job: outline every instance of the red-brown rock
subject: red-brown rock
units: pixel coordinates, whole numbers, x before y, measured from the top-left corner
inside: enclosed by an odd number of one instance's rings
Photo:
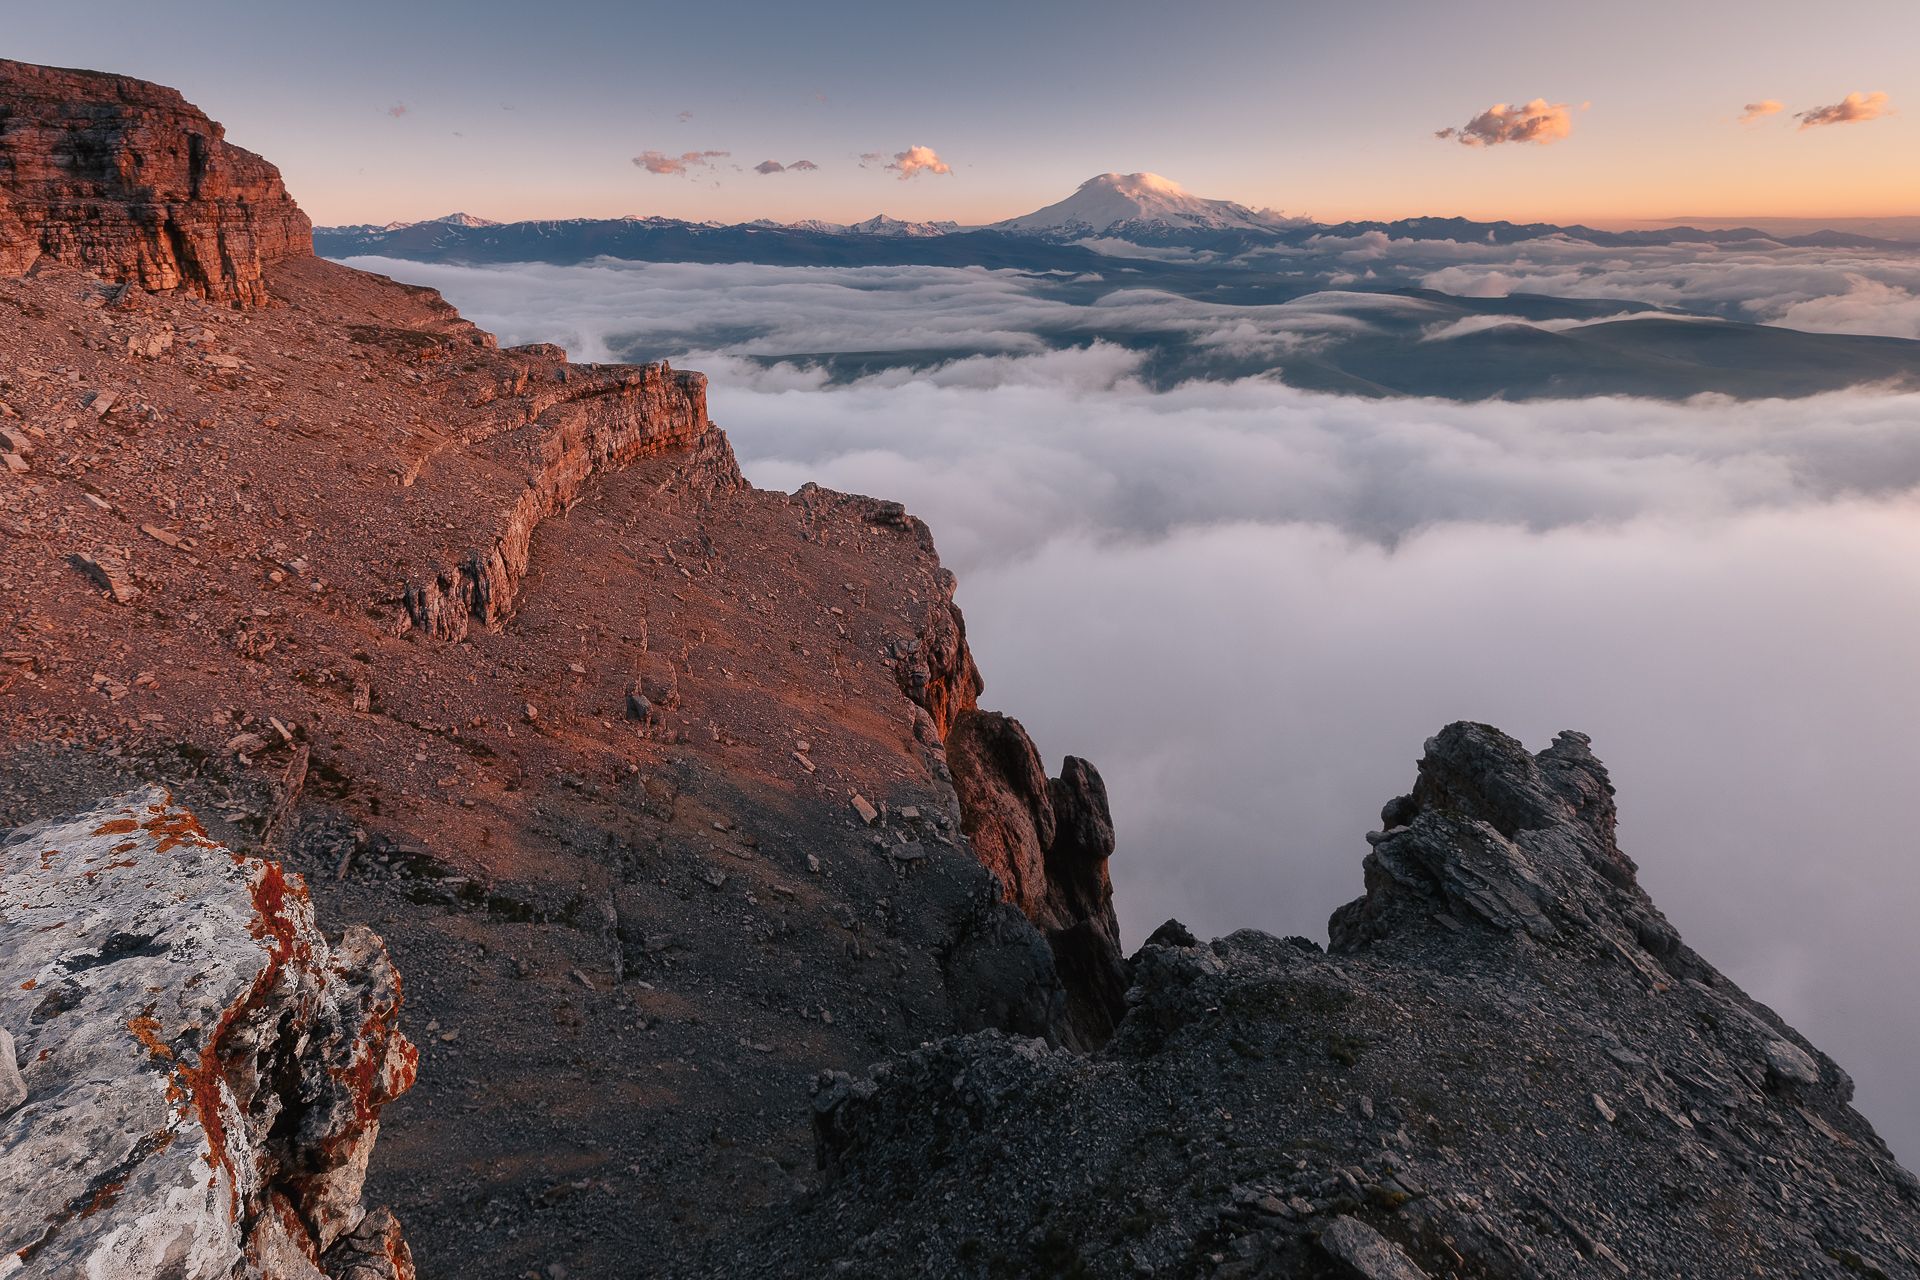
[[[946,741],[947,757],[962,808],[962,826],[976,856],[998,875],[1007,896],[1047,937],[1068,1003],[1059,1038],[1082,1048],[1103,1043],[1124,1011],[1127,982],[1107,865],[1116,844],[1103,780],[1090,762],[1067,756],[1059,779],[1049,779],[1037,750],[1018,721],[1001,713],[972,710],[960,712]]]
[[[312,254],[311,223],[288,196],[277,169],[260,157],[225,141],[223,127],[192,106],[176,91],[127,77],[0,60],[0,273],[21,275],[45,257],[152,291],[176,291],[243,306],[262,305],[268,297],[261,270],[273,261]]]

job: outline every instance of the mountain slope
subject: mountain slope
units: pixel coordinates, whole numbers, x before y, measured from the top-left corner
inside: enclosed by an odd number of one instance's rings
[[[993,224],[993,229],[1031,234],[1078,235],[1122,234],[1131,229],[1151,230],[1163,233],[1175,231],[1239,231],[1272,232],[1294,224],[1271,210],[1254,210],[1235,202],[1196,197],[1168,178],[1145,172],[1129,174],[1106,173],[1087,180],[1070,197],[1034,212]]]

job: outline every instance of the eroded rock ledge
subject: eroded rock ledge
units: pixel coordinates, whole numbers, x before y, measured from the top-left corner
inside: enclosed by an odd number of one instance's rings
[[[858,1078],[823,1075],[814,1102],[820,1157],[832,1180],[820,1196],[723,1262],[727,1274],[1333,1277],[1402,1280],[1449,1276],[1915,1277],[1920,1274],[1920,1187],[1850,1104],[1852,1084],[1842,1069],[1685,946],[1645,894],[1614,838],[1613,787],[1583,735],[1563,734],[1536,756],[1487,725],[1454,724],[1428,742],[1413,792],[1388,804],[1365,861],[1367,894],[1333,915],[1331,948],[1246,930],[1206,945],[1170,921],[1133,957],[1126,1015],[1106,1049],[1085,1056],[993,1032],[946,1039]]]
[[[0,60],[0,273],[24,274],[43,257],[150,290],[175,290],[217,301],[255,307],[268,301],[262,270],[276,260],[312,254],[311,223],[288,196],[277,169],[259,156],[226,142],[223,129],[171,89],[128,77]]]
[[[484,447],[504,465],[518,465],[526,474],[524,490],[501,515],[490,542],[428,580],[409,583],[403,596],[406,613],[413,625],[435,640],[458,640],[474,621],[491,626],[511,613],[520,582],[526,574],[533,534],[543,520],[569,507],[593,476],[674,450],[691,450],[690,465],[707,488],[729,488],[742,483],[728,443],[707,418],[705,375],[672,369],[667,363],[582,369],[561,360],[536,360],[521,368],[514,399],[490,401],[488,417],[499,434],[466,440],[469,447]],[[558,349],[536,348],[538,357]]]
[[[235,854],[207,838],[192,815],[152,788],[68,819],[14,831],[0,848],[0,1073],[0,1109],[0,1275],[26,1277],[270,1277],[274,1280],[411,1280],[410,1254],[390,1211],[366,1209],[360,1195],[384,1105],[411,1086],[418,1056],[397,1025],[402,987],[379,938],[364,927],[350,927],[335,946],[319,933],[303,883],[273,863]]]

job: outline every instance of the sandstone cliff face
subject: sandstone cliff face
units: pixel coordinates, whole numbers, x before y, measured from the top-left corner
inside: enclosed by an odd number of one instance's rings
[[[410,1255],[390,1212],[367,1210],[360,1197],[383,1107],[414,1081],[416,1051],[397,1028],[401,984],[378,937],[363,927],[350,927],[335,946],[318,932],[304,885],[275,864],[237,855],[206,837],[193,815],[150,789],[67,819],[15,831],[0,849],[0,1071],[17,1085],[0,1109],[0,1275],[131,1280],[138,1277],[411,1280]]]
[[[152,291],[175,290],[217,301],[255,307],[267,300],[262,270],[274,261],[312,253],[310,222],[287,195],[277,169],[258,156],[225,141],[224,130],[170,89],[126,77],[0,60],[0,273],[20,274],[46,258]]]
[[[1544,1279],[1575,1276],[1920,1277],[1920,1187],[1853,1108],[1846,1072],[1680,942],[1615,844],[1613,787],[1582,735],[1563,734],[1537,756],[1488,726],[1456,723],[1428,742],[1412,793],[1388,804],[1364,862],[1367,894],[1333,915],[1331,948],[1246,930],[1204,945],[1170,921],[1134,956],[1126,1016],[1105,1049],[1087,1056],[992,1032],[950,1039],[880,1066],[867,1078],[825,1074],[814,1099],[820,1157],[834,1179],[824,1193],[726,1259],[731,1274],[1184,1276]]]

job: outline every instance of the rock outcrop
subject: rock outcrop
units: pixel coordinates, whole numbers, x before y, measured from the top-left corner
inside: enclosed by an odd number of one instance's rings
[[[207,837],[194,816],[157,789],[128,795],[75,817],[13,831],[0,846],[0,1040],[18,1087],[0,1119],[0,1275],[26,1277],[255,1277],[261,1280],[411,1280],[408,1249],[390,1212],[365,1209],[361,1194],[383,1107],[413,1082],[417,1053],[397,1027],[401,985],[378,936],[356,925],[330,946],[316,927],[304,885],[275,864],[236,854]]]
[[[959,713],[946,740],[947,758],[961,805],[962,827],[976,856],[998,876],[1008,899],[1045,934],[1068,1002],[1057,1036],[1071,1047],[1090,1048],[1103,1043],[1124,1011],[1128,977],[1122,955],[1107,864],[1116,844],[1104,783],[1096,769],[1085,760],[1066,756],[1061,777],[1049,779],[1037,749],[1018,721],[1001,713],[969,710]]]
[[[959,1031],[993,1028],[1071,1040],[1055,951],[968,847],[943,742],[982,687],[928,529],[895,503],[805,488],[792,495],[748,487],[705,407],[703,380],[664,366],[581,366],[549,344],[503,350],[433,292],[297,253],[261,264],[259,308],[212,307],[183,287],[144,294],[40,250],[30,273],[0,280],[0,825],[35,823],[151,781],[167,785],[229,849],[271,846],[334,922],[375,924],[403,971],[425,1061],[402,1106],[389,1111],[367,1198],[407,1206],[407,1243],[432,1274],[679,1274],[715,1227],[774,1210],[814,1175],[803,1082]],[[61,111],[100,121],[165,91],[78,79]],[[375,1215],[316,1254],[335,1273],[391,1251],[387,1220]],[[118,1214],[161,1213],[143,1182],[115,1199]],[[49,214],[91,245],[83,210]]]
[[[1563,734],[1537,756],[1486,725],[1454,724],[1429,742],[1412,793],[1389,804],[1365,862],[1367,895],[1334,913],[1332,949],[1246,930],[1205,945],[1169,922],[1133,958],[1127,1014],[1106,1048],[1088,1056],[993,1032],[944,1040],[876,1068],[869,1077],[822,1076],[814,1102],[820,1157],[832,1181],[779,1227],[726,1257],[732,1274],[1189,1276],[1542,1279],[1567,1276],[1920,1277],[1920,1187],[1849,1104],[1853,1086],[1839,1067],[1677,940],[1615,842],[1613,788],[1582,735]]]
[[[405,588],[404,603],[410,620],[435,640],[457,640],[465,635],[471,621],[494,625],[510,613],[527,568],[533,534],[543,520],[572,506],[592,477],[671,451],[707,444],[713,457],[702,469],[709,483],[724,488],[742,483],[730,449],[707,419],[705,375],[672,369],[664,362],[645,366],[577,369],[556,348],[543,347],[515,355],[528,357],[515,374],[512,399],[490,401],[494,434],[483,441],[488,453],[502,465],[523,469],[526,485],[502,514],[486,546],[470,550],[455,566]],[[483,440],[472,434],[463,442],[470,448],[482,446]]]
[[[0,60],[0,273],[21,274],[46,258],[151,291],[178,291],[220,302],[256,307],[268,299],[262,271],[276,260],[312,254],[311,223],[289,197],[275,166],[224,139],[224,130],[172,90],[127,77]]]

